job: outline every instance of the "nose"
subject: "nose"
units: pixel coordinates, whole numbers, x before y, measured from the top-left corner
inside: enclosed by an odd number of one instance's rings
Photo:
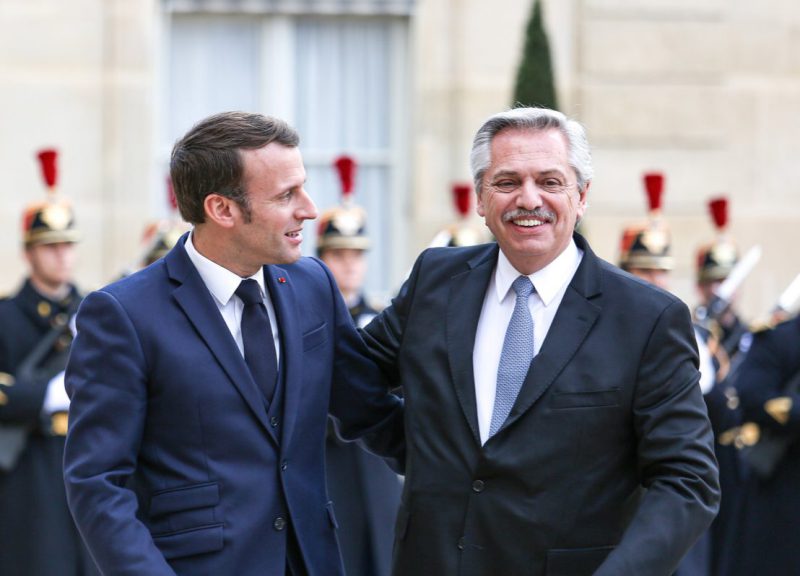
[[[317,218],[318,214],[317,208],[307,191],[303,188],[301,192],[302,196],[301,203],[298,212],[298,218],[304,220],[312,220]]]
[[[524,179],[520,188],[516,203],[517,207],[526,210],[532,210],[542,205],[542,195],[536,183],[531,179]]]

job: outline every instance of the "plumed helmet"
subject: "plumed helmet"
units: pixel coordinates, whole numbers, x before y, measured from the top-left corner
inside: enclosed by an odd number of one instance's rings
[[[474,194],[471,184],[464,182],[457,182],[452,185],[452,200],[458,216],[457,220],[446,227],[435,236],[430,246],[435,247],[447,246],[451,247],[468,246],[484,243],[489,240],[486,228],[469,221]]]
[[[335,159],[333,165],[337,172],[341,185],[341,204],[326,210],[321,215],[318,222],[317,249],[318,254],[327,249],[348,249],[367,250],[370,246],[370,241],[366,231],[367,215],[364,209],[354,203],[352,199],[355,183],[356,162],[352,157],[344,155]]]
[[[725,279],[738,261],[739,257],[738,248],[730,237],[727,230],[728,220],[728,199],[724,197],[718,197],[710,200],[708,204],[709,210],[716,232],[716,239],[711,243],[701,246],[697,253],[697,283],[706,283]]]
[[[621,243],[619,264],[622,269],[671,270],[674,265],[674,260],[671,254],[671,237],[669,229],[661,215],[664,184],[664,178],[663,174],[656,172],[645,173],[643,178],[648,204],[648,220],[626,227],[623,233]]]
[[[148,224],[145,228],[142,237],[142,243],[144,247],[140,264],[142,266],[146,266],[165,256],[177,243],[181,236],[190,229],[190,224],[181,221],[171,220],[160,220]]]
[[[59,197],[57,193],[57,184],[58,176],[57,163],[58,155],[55,149],[44,149],[37,154],[47,191],[46,199],[29,204],[24,210],[22,222],[23,234],[23,242],[26,247],[36,245],[69,242],[77,242],[80,238],[80,234],[75,227],[75,219],[71,204],[67,199]]]

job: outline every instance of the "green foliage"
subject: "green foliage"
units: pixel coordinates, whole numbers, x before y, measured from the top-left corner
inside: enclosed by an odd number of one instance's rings
[[[520,105],[558,109],[554,84],[548,39],[543,25],[541,0],[534,0],[531,15],[527,26],[524,50],[518,70],[517,75],[512,106]]]

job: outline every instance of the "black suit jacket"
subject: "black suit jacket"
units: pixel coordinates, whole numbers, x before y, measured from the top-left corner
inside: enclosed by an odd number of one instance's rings
[[[396,576],[427,574],[474,576],[560,575],[667,576],[714,517],[720,496],[710,427],[698,382],[696,343],[688,309],[679,299],[625,273],[596,257],[582,237],[574,236],[584,255],[506,423],[484,446],[480,445],[473,372],[473,348],[482,303],[498,257],[498,246],[430,249],[421,255],[394,303],[365,328],[365,340],[384,371],[405,391],[407,452],[405,488],[397,524],[394,569]]]

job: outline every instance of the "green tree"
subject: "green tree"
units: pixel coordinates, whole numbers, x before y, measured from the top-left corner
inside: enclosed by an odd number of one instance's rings
[[[512,106],[522,105],[527,106],[545,107],[554,109],[558,108],[553,78],[549,44],[543,24],[541,0],[534,0],[531,15],[527,25],[524,51],[518,68]]]

